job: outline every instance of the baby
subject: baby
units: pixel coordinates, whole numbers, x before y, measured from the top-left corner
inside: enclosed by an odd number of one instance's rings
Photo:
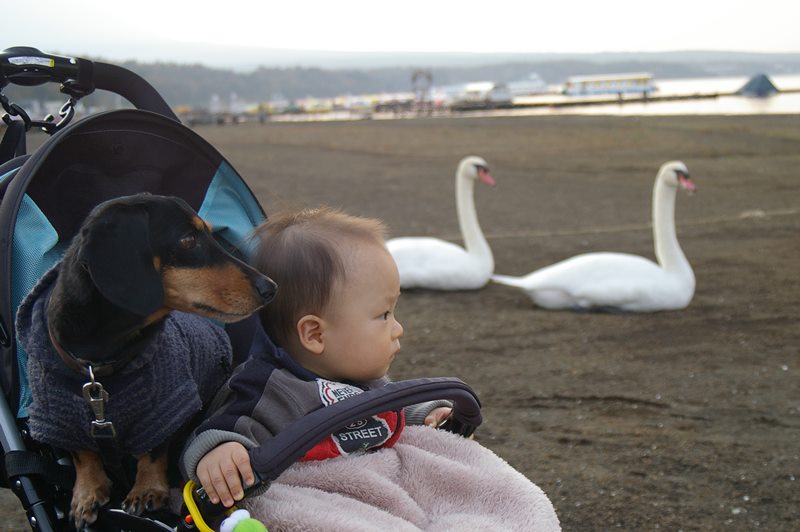
[[[211,405],[212,415],[199,427],[185,449],[181,463],[187,476],[200,482],[212,502],[229,506],[243,497],[243,484],[250,486],[255,481],[247,451],[284,429],[289,423],[314,410],[388,382],[387,373],[399,350],[403,328],[394,314],[400,292],[399,272],[385,245],[385,226],[378,220],[351,216],[328,208],[301,211],[272,218],[256,231],[259,243],[254,265],[279,285],[275,299],[261,311],[261,321],[268,335],[259,332],[247,361],[240,365]],[[339,430],[312,448],[302,460],[317,460],[393,445],[398,439],[405,423],[437,426],[451,411],[448,401],[437,401],[382,413]]]

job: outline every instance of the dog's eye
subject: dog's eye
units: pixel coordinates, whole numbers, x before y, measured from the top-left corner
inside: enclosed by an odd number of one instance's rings
[[[190,234],[185,236],[180,239],[179,244],[182,248],[187,250],[195,247],[197,242],[195,235]]]

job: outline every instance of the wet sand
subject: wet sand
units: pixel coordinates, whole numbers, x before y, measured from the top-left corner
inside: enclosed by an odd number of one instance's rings
[[[485,421],[475,437],[544,489],[554,504],[565,530],[652,529],[685,530],[794,530],[800,517],[800,280],[800,116],[662,117],[539,116],[510,118],[458,118],[316,123],[277,123],[198,127],[197,131],[223,152],[251,186],[268,212],[286,207],[330,204],[360,215],[381,217],[390,225],[392,236],[426,235],[459,241],[453,194],[453,174],[460,158],[471,153],[486,158],[498,183],[493,190],[476,185],[476,203],[481,225],[494,251],[497,273],[519,275],[586,251],[625,251],[653,258],[650,206],[653,181],[661,163],[678,158],[687,164],[699,189],[694,196],[679,194],[676,209],[677,235],[695,273],[698,289],[686,310],[639,315],[538,310],[520,291],[493,284],[477,291],[452,292],[410,291],[403,294],[398,312],[405,329],[403,349],[391,372],[394,379],[455,375],[473,386],[483,401]],[[0,515],[18,516],[18,507],[5,489]]]

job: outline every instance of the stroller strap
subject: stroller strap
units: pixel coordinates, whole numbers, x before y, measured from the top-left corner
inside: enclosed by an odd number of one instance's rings
[[[39,476],[65,489],[71,489],[74,483],[74,470],[71,466],[59,464],[36,452],[27,450],[18,450],[6,452],[4,461],[5,477],[9,482],[16,477],[23,476]]]
[[[18,120],[11,120],[7,125],[6,130],[0,143],[0,165],[10,160],[15,157],[26,154],[26,134],[25,127],[22,121]]]

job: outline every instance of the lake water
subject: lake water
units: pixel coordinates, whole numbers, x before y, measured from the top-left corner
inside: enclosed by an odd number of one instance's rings
[[[754,114],[800,114],[800,75],[769,75],[770,80],[779,90],[788,91],[763,98],[736,96],[724,96],[660,101],[612,103],[603,104],[554,106],[553,102],[570,102],[573,97],[558,95],[558,87],[551,87],[553,93],[528,97],[528,101],[550,102],[546,105],[535,107],[520,107],[509,109],[488,110],[459,112],[449,116],[519,116],[542,115],[609,115],[624,116],[647,115],[731,115]],[[749,76],[724,77],[664,80],[654,80],[658,89],[654,96],[684,96],[698,94],[733,94],[750,80]],[[275,115],[270,119],[276,121],[319,121],[364,119],[363,112],[335,111],[334,112],[287,115]],[[372,119],[392,119],[417,115],[397,115],[391,112],[370,114]]]
[[[768,77],[778,89],[788,91],[799,91],[781,93],[763,98],[736,96],[726,96],[668,101],[661,101],[599,104],[556,107],[514,109],[501,113],[505,115],[524,115],[585,114],[608,115],[676,115],[684,114],[697,115],[707,114],[722,115],[751,114],[800,114],[800,75],[777,75]],[[658,91],[654,94],[665,96],[670,95],[681,96],[694,94],[731,93],[736,91],[749,81],[749,77],[727,77],[667,80],[655,80]]]

